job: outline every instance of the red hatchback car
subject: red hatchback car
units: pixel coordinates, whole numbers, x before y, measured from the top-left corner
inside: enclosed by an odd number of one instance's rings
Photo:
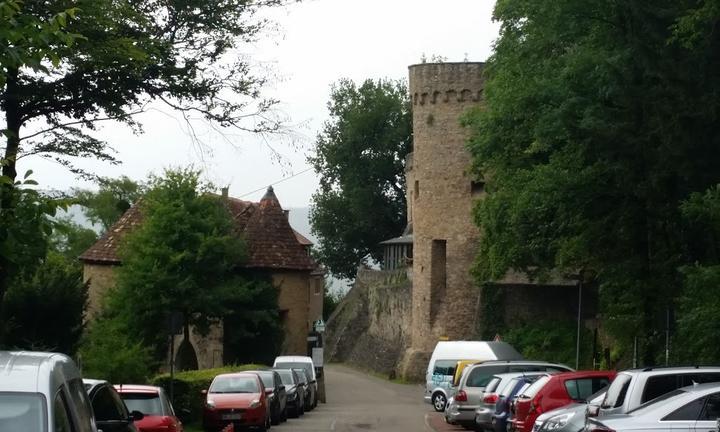
[[[122,398],[129,411],[138,411],[144,414],[143,418],[134,422],[139,432],[183,432],[183,428],[182,424],[175,414],[171,404],[163,389],[158,387],[143,385],[115,385],[114,387]]]
[[[569,404],[575,401],[585,401],[587,397],[607,386],[614,378],[617,372],[611,371],[578,371],[557,374],[541,377],[523,392],[515,401],[513,405],[513,418],[511,422],[511,429],[517,432],[531,432],[535,421],[540,414]]]
[[[258,375],[253,373],[233,373],[229,374],[222,374],[215,377],[206,393],[206,399],[203,414],[203,427],[205,431],[220,431],[232,423],[234,431],[250,427],[263,432],[270,428],[270,411],[264,385]]]

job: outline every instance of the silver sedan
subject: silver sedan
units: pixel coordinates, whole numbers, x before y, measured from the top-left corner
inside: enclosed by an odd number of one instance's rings
[[[624,414],[609,415],[596,418],[588,418],[585,428],[585,432],[604,432],[611,431],[620,432],[627,431],[664,432],[672,430],[672,432],[712,432],[717,431],[717,423],[720,416],[720,383],[710,383],[685,387],[671,392],[652,400],[641,406]]]

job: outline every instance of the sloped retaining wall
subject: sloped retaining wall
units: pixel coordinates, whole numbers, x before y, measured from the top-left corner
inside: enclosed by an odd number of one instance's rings
[[[412,308],[412,283],[410,273],[407,269],[384,271],[360,269],[354,285],[329,319],[325,339],[325,354],[330,362],[342,362],[391,377],[395,377],[400,359],[409,344]]]

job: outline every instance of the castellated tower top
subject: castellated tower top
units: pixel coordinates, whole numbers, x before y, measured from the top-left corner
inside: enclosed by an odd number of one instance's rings
[[[484,63],[476,62],[460,62],[456,63],[423,63],[409,66],[409,88],[414,106],[432,104],[457,103],[476,103],[481,100],[484,80],[483,75]]]

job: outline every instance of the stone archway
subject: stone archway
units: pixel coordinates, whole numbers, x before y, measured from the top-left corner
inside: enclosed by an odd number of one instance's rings
[[[178,371],[196,370],[199,368],[197,355],[194,347],[187,337],[185,337],[180,344],[177,351],[175,359],[175,366]]]

